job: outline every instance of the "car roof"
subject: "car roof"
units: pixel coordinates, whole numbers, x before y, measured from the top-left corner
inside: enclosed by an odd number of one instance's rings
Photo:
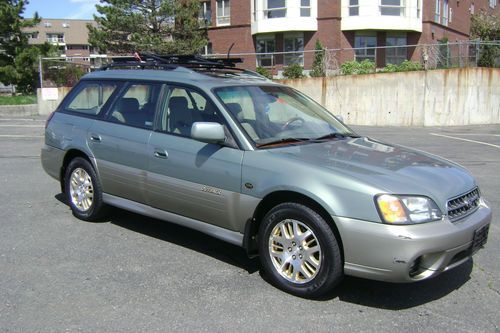
[[[99,70],[85,75],[81,80],[131,80],[168,81],[182,84],[195,85],[204,88],[210,89],[216,87],[238,85],[254,85],[259,84],[274,85],[279,85],[255,73],[248,71],[237,71],[213,69],[193,69],[180,66],[172,69],[119,69]]]

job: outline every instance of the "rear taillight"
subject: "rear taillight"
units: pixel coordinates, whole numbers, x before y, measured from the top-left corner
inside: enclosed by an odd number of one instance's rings
[[[53,113],[50,113],[46,120],[45,125],[45,129],[47,128],[49,123],[53,117],[55,113],[56,112],[51,112]]]

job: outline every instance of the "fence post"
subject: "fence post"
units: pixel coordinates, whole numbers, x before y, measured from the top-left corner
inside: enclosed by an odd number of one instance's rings
[[[40,54],[39,59],[39,75],[40,85],[40,89],[43,88],[43,80],[42,63],[42,57]]]

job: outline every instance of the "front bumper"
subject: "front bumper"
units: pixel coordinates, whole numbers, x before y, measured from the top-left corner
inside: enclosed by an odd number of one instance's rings
[[[344,269],[345,274],[365,278],[383,281],[398,282],[410,282],[429,278],[461,264],[466,261],[474,254],[472,244],[476,231],[489,226],[492,217],[491,210],[486,201],[482,200],[477,211],[463,219],[452,223],[446,218],[435,222],[404,226],[383,224],[341,217],[333,217],[336,222],[343,243],[345,264]]]

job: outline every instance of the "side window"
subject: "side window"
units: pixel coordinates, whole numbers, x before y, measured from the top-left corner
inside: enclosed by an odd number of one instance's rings
[[[165,132],[190,137],[192,124],[196,122],[215,122],[223,124],[222,118],[216,111],[216,107],[201,94],[189,88],[179,87],[171,87],[168,92],[166,101],[164,104],[161,119],[160,129]]]
[[[64,108],[65,111],[91,115],[97,115],[116,89],[118,85],[115,83],[102,83],[92,82],[84,82],[80,84],[73,98],[68,102]]]
[[[114,122],[141,128],[152,129],[154,120],[155,111],[162,84],[152,83],[139,83],[137,84],[129,84],[117,99],[113,105],[109,114],[109,119]]]

